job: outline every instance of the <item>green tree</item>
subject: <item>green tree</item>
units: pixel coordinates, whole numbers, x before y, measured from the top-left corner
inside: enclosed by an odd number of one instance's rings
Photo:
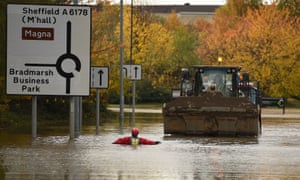
[[[161,77],[165,79],[164,84],[169,88],[177,86],[181,78],[181,68],[189,68],[193,65],[199,64],[201,63],[197,55],[197,47],[199,46],[199,42],[197,34],[192,25],[183,25],[180,21],[175,12],[172,12],[165,21],[164,25],[167,29],[172,35],[173,39],[173,43],[172,45],[174,48],[172,52],[169,57],[167,69],[165,71],[165,75]]]

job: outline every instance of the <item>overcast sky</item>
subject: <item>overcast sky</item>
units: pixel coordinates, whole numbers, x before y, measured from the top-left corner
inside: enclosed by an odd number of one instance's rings
[[[224,5],[226,2],[226,0],[201,0],[203,1],[195,0],[152,0],[154,4],[177,4],[181,5],[186,3],[190,3],[192,5]]]
[[[150,5],[185,5],[183,4],[188,3],[191,5],[224,5],[226,2],[226,0],[133,0],[134,5],[135,4]],[[124,3],[130,4],[131,0],[123,0]],[[112,0],[112,2],[117,3],[121,2],[119,1],[121,0]]]
[[[191,5],[223,5],[225,4],[227,0],[123,0],[124,4],[130,4],[132,1],[134,5],[183,5],[187,3],[188,3]],[[93,5],[98,3],[95,2],[99,1],[103,1],[101,0],[77,0],[78,2],[84,4],[88,4]],[[280,0],[261,0],[263,4],[267,4],[265,5],[271,4],[274,2],[280,3]],[[120,0],[112,0],[110,1],[114,4],[119,4],[120,2]]]

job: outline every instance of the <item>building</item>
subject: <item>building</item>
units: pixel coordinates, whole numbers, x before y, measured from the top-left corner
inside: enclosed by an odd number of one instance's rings
[[[208,21],[211,21],[213,16],[214,15],[217,8],[221,7],[221,5],[194,5],[187,4],[183,5],[153,5],[139,6],[139,9],[142,9],[150,12],[160,16],[166,18],[173,12],[175,11],[177,15],[184,25],[185,24],[189,24],[194,23],[197,19],[202,18],[203,18]]]

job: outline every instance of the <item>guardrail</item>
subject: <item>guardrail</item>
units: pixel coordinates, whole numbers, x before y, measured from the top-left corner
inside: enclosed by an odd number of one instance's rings
[[[286,98],[282,97],[278,98],[274,97],[262,97],[261,100],[261,106],[264,107],[275,107],[282,108],[282,114],[285,114]]]

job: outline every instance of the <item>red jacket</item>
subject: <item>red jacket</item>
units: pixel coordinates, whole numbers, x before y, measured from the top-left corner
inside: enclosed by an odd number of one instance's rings
[[[133,138],[130,136],[129,136],[127,137],[120,138],[113,142],[113,144],[119,144],[134,145],[142,144],[147,145],[153,145],[161,143],[158,141],[154,141],[144,138]]]

